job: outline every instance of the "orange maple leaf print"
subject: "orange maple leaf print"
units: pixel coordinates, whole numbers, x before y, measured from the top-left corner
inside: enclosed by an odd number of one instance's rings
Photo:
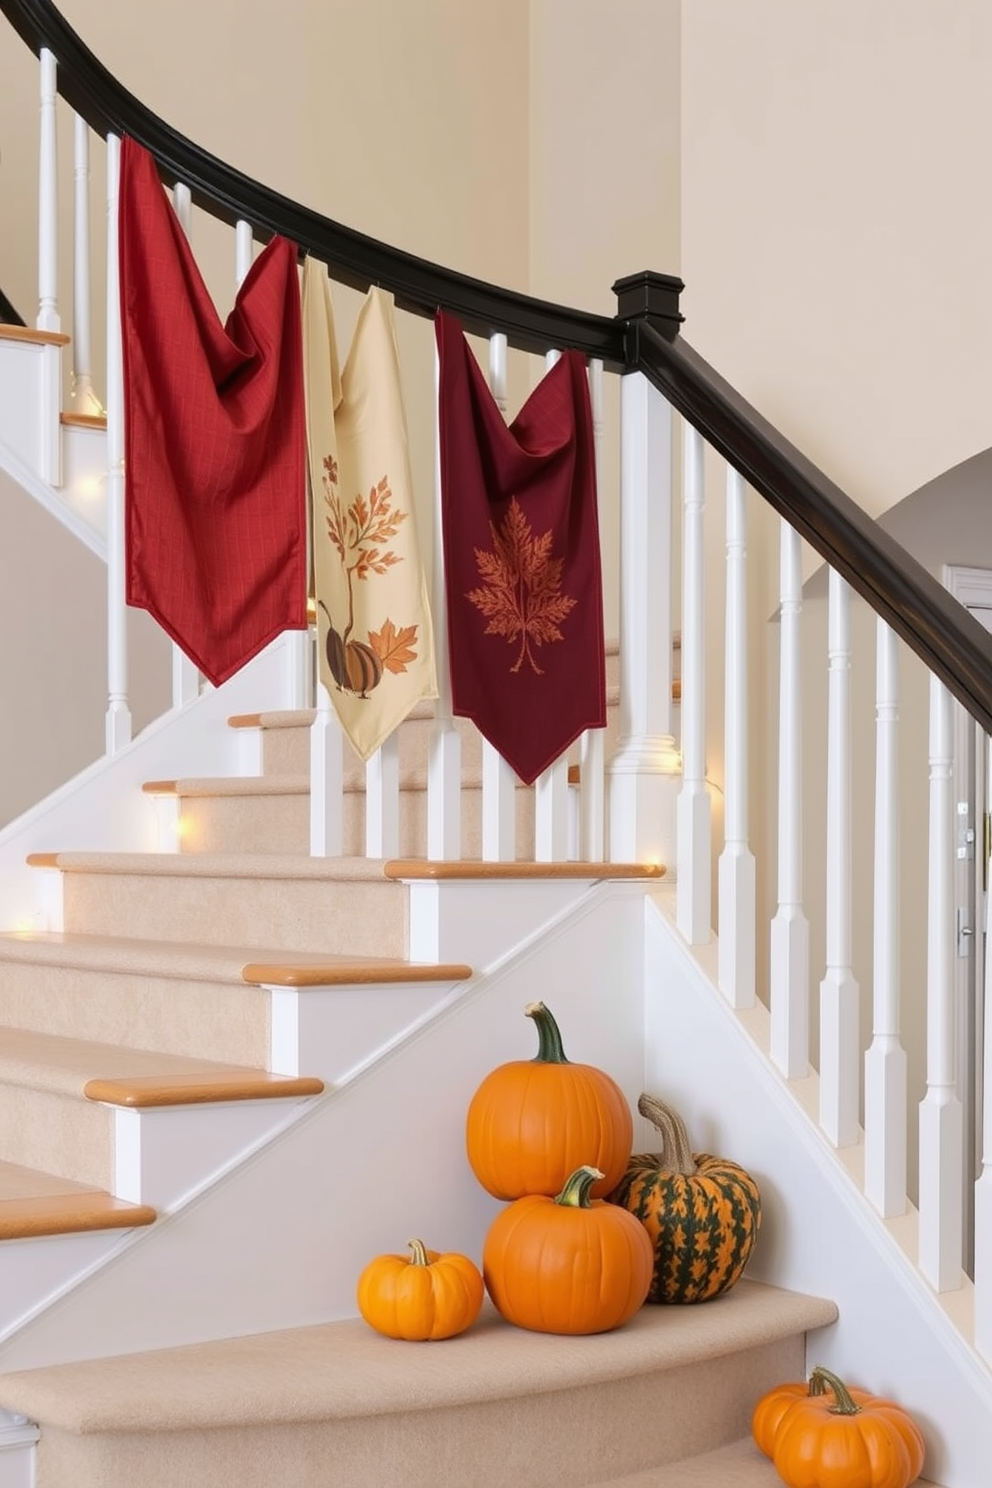
[[[405,673],[409,664],[416,660],[417,654],[415,647],[417,636],[417,624],[396,629],[392,621],[387,618],[380,631],[368,631],[369,642],[386,669],[394,674]]]
[[[531,647],[564,640],[559,626],[578,601],[560,592],[563,560],[552,558],[552,532],[535,538],[524,511],[514,496],[500,527],[491,522],[492,552],[474,549],[482,585],[465,595],[488,620],[484,634],[504,635],[510,643],[520,638],[520,651],[509,671],[517,673],[526,657],[536,675],[543,675],[543,669],[538,665]]]

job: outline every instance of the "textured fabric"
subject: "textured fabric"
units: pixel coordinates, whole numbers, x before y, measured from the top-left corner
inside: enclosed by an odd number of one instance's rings
[[[456,319],[439,311],[435,327],[440,360],[440,454],[443,532],[453,709],[471,720],[527,784],[549,765],[586,729],[606,726],[602,593],[591,413],[584,359],[567,351],[541,381],[508,428]]]
[[[126,602],[149,611],[213,684],[222,683],[283,630],[306,628],[307,564],[305,489],[305,442],[299,285],[296,247],[284,239],[273,238],[248,271],[226,323],[222,325],[148,152],[127,137],[122,146],[120,193],[120,271],[125,411]]]
[[[310,476],[313,506],[313,547],[321,680],[332,698],[343,728],[361,759],[368,759],[420,699],[436,696],[433,637],[424,570],[420,560],[391,295],[373,287],[361,308],[345,367],[339,368],[330,285],[324,267],[308,257],[304,265],[304,348]]]

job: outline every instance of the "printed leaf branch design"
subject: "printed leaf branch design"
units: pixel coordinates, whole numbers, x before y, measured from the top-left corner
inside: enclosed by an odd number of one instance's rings
[[[386,475],[371,490],[367,500],[360,492],[346,509],[337,490],[337,463],[329,456],[324,459],[324,498],[328,511],[326,520],[329,539],[338,552],[347,577],[349,604],[348,622],[341,639],[346,643],[354,626],[354,577],[365,581],[371,573],[383,574],[403,559],[390,550],[382,551],[380,547],[394,537],[408,514],[392,509],[392,493]]]
[[[563,560],[552,557],[552,531],[536,538],[519,502],[514,496],[503,521],[498,527],[491,521],[492,552],[474,549],[482,585],[465,595],[488,620],[484,634],[504,635],[509,642],[520,638],[520,650],[510,672],[517,673],[526,657],[536,675],[543,675],[543,670],[537,663],[532,648],[565,639],[559,627],[578,601],[560,592]]]
[[[386,547],[409,513],[394,510],[388,476],[384,476],[370,491],[367,500],[360,492],[346,508],[337,490],[338,466],[333,456],[325,456],[323,483],[328,538],[339,555],[346,576],[348,592],[348,621],[342,633],[337,633],[324,601],[319,601],[327,619],[326,651],[328,666],[338,688],[365,698],[379,684],[384,670],[401,675],[416,658],[417,624],[397,629],[387,617],[379,632],[369,630],[367,642],[351,639],[354,626],[354,579],[365,580],[373,573],[382,575],[404,559]]]

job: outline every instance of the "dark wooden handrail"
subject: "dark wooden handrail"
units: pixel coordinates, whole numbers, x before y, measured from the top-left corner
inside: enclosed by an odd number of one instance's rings
[[[58,92],[99,133],[129,134],[155,155],[164,183],[184,182],[199,205],[225,222],[247,221],[260,241],[277,232],[327,264],[334,279],[363,291],[374,283],[392,291],[400,308],[431,318],[440,307],[458,316],[467,330],[478,335],[505,334],[510,345],[528,351],[573,348],[618,370],[643,372],[671,403],[871,606],[948,687],[986,731],[992,733],[992,638],[934,577],[722,379],[679,335],[660,334],[651,312],[631,309],[637,290],[621,294],[622,316],[609,318],[544,301],[471,278],[396,249],[331,220],[248,178],[176,131],[119,84],[89,50],[49,0],[0,0],[0,10],[36,53],[46,46],[58,59]],[[670,276],[649,276],[677,300],[680,281]]]

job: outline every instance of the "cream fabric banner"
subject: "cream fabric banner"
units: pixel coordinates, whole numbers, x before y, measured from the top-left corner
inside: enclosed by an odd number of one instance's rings
[[[308,257],[303,273],[303,319],[309,459],[313,512],[313,560],[321,677],[357,755],[366,761],[420,699],[437,696],[432,629],[424,570],[420,560],[391,295],[373,287],[362,305],[346,364],[339,370],[330,283],[323,265]]]

